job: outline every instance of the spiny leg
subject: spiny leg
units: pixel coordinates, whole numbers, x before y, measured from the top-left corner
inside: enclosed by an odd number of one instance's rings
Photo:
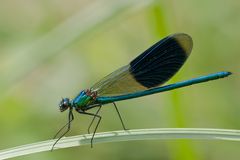
[[[60,132],[67,126],[69,125],[69,119],[68,122],[60,129],[59,130],[55,135],[53,138],[54,140]]]
[[[53,138],[54,140],[60,132],[67,126],[69,126],[69,122],[71,122],[74,118],[72,113],[71,112],[73,111],[69,111],[68,120],[68,122],[60,129],[59,130],[55,135]],[[71,118],[72,116],[72,120]]]
[[[114,101],[113,104],[116,110],[121,122],[122,126],[124,130],[127,130],[124,124],[119,111]]]
[[[88,134],[90,134],[90,129],[96,117],[96,114],[97,116],[100,110],[101,106],[102,105],[97,105],[99,106],[93,106],[95,107],[99,107],[99,108],[95,114],[95,115],[92,120],[88,128]]]
[[[99,119],[93,133],[91,140],[91,149],[93,146],[93,140],[98,127],[100,123],[102,117],[98,115],[99,110],[100,112],[101,106],[102,105],[100,105],[98,110],[97,110],[96,114],[86,112],[78,110],[77,112],[81,113],[79,114],[84,114],[92,116],[95,118],[95,117],[99,118]]]
[[[61,128],[54,137],[55,139],[57,135],[67,126],[68,126],[67,130],[59,137],[53,145],[51,151],[53,151],[54,147],[62,137],[66,135],[69,131],[71,127],[71,123],[74,119],[74,117],[71,109],[69,112],[68,119],[68,123]]]

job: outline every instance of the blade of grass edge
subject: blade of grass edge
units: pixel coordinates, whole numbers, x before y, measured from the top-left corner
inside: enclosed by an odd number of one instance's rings
[[[94,140],[94,144],[106,143],[113,142],[130,141],[137,140],[164,140],[186,139],[209,140],[221,140],[236,141],[240,141],[240,130],[218,129],[196,128],[157,128],[153,129],[139,129],[131,130],[123,131],[125,130],[108,132],[96,133]],[[47,151],[50,151],[53,144],[56,140],[48,140],[40,142],[37,143],[29,144],[8,149],[0,150],[0,159],[6,159],[35,153]],[[65,148],[74,147],[85,145],[89,145],[91,140],[92,134],[85,134],[87,135],[82,135],[67,137],[65,137],[59,141],[54,150],[59,149]]]

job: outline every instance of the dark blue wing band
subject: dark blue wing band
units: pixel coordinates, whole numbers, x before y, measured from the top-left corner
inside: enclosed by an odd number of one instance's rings
[[[167,37],[161,40],[148,49],[140,55],[133,60],[130,64],[130,72],[133,76],[137,82],[146,87],[149,88],[155,87],[161,84],[162,84],[168,80],[179,70],[186,60],[189,54],[189,48],[187,51],[184,45],[185,42],[181,44],[181,40],[186,40],[187,37],[187,43],[189,40],[189,43],[187,47],[192,47],[192,42],[190,36],[189,36],[185,34],[176,34]],[[181,36],[186,36],[186,37],[178,39]]]

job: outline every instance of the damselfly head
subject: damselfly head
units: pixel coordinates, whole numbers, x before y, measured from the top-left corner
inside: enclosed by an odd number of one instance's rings
[[[59,108],[62,113],[64,111],[71,107],[70,99],[68,98],[62,98],[62,99],[59,104]]]

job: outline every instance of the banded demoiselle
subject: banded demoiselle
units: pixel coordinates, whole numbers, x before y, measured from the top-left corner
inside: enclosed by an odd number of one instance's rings
[[[158,42],[138,56],[127,65],[122,67],[105,77],[90,88],[82,91],[73,99],[65,98],[62,99],[59,105],[60,111],[62,112],[69,109],[68,119],[68,123],[59,130],[55,137],[67,126],[67,129],[54,144],[53,147],[70,129],[71,122],[75,119],[71,110],[75,109],[78,113],[88,115],[93,117],[88,129],[88,134],[90,129],[90,128],[96,118],[98,118],[98,120],[91,139],[91,148],[93,144],[93,139],[102,117],[98,114],[102,106],[106,104],[112,103],[114,106],[122,123],[123,129],[126,129],[118,109],[115,103],[117,101],[125,100],[135,98],[171,90],[182,87],[188,86],[193,84],[200,83],[225,77],[231,74],[231,72],[219,72],[180,82],[164,86],[158,87],[167,81],[179,70],[191,53],[193,43],[192,39],[189,35],[182,33],[177,33],[166,37]],[[89,110],[96,107],[98,107],[96,114],[87,112]]]

